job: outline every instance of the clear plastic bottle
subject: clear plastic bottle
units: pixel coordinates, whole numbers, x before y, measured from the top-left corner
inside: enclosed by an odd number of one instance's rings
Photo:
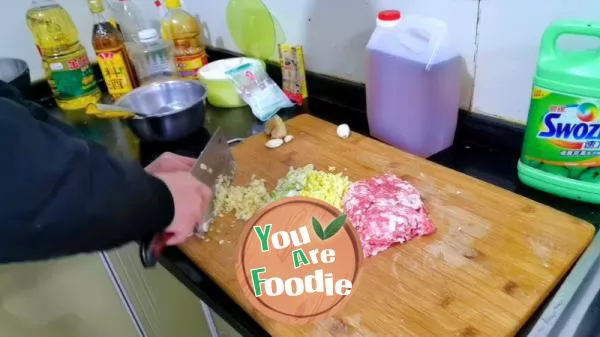
[[[133,1],[127,0],[108,0],[108,3],[115,20],[117,29],[121,32],[128,55],[133,64],[133,68],[132,71],[138,79],[136,65],[133,61],[134,56],[133,51],[137,46],[139,42],[138,35],[143,30],[153,28],[149,20],[144,16],[139,8]]]
[[[377,26],[368,43],[367,86],[367,113],[370,132],[372,136],[405,151],[424,157],[432,155],[452,145],[456,128],[460,98],[461,61],[459,54],[450,41],[445,23],[437,19],[412,16],[400,18],[400,11],[383,11],[378,15]]]
[[[35,40],[49,84],[52,90],[59,108],[66,110],[77,110],[84,109],[88,104],[98,102],[102,94],[98,86],[85,49],[78,39],[78,31],[70,16],[63,7],[52,0],[33,0],[31,6],[26,15],[27,24]]]
[[[132,66],[125,48],[122,34],[113,24],[108,21],[104,15],[104,0],[88,0],[88,5],[94,18],[94,25],[92,31],[92,44],[97,55],[97,60],[109,92],[113,99],[116,100],[134,89],[137,85],[137,80],[132,70]]]
[[[169,11],[163,20],[162,27],[163,39],[173,41],[175,52],[175,58],[178,70],[181,77],[191,79],[198,79],[198,73],[201,67],[208,63],[206,53],[201,40],[202,29],[195,17],[181,8],[181,0],[166,0],[165,6]]]
[[[178,78],[179,76],[175,62],[173,45],[168,41],[161,39],[156,29],[144,29],[138,33],[138,41],[132,49],[132,61],[134,62],[139,82],[142,85],[153,81]]]
[[[118,29],[122,32],[124,40],[127,46],[138,41],[138,33],[143,30],[153,28],[148,20],[144,16],[139,8],[135,4],[133,1],[127,0],[108,0],[109,7],[115,18],[118,25]]]

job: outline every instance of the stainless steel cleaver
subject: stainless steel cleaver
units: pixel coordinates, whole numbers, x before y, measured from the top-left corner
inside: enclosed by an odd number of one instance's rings
[[[227,139],[219,127],[214,133],[209,141],[199,156],[191,172],[194,177],[211,188],[212,194],[212,198],[206,211],[204,218],[198,225],[196,229],[197,235],[203,237],[208,231],[216,215],[214,211],[214,204],[216,189],[216,183],[220,175],[227,176],[230,183],[233,179],[235,174],[235,161],[231,153]],[[153,267],[162,251],[166,246],[166,241],[172,236],[168,233],[159,233],[149,240],[142,241],[140,245],[140,254],[143,266],[147,268]]]
[[[199,236],[204,236],[208,231],[210,226],[216,215],[214,212],[214,199],[216,192],[216,183],[219,176],[227,176],[230,183],[233,179],[235,174],[235,161],[230,150],[228,140],[219,127],[214,133],[197,160],[196,164],[192,169],[191,174],[200,181],[210,187],[213,193],[213,198],[209,204],[209,208],[206,212],[203,221],[199,223],[196,231]]]

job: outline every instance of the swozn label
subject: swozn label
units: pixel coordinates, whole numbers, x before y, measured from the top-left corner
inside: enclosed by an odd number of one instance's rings
[[[600,172],[595,172],[600,164],[600,100],[596,99],[572,96],[554,92],[538,87],[534,87],[521,159],[524,163],[550,173],[575,179],[587,181],[596,181],[596,176],[600,182]]]

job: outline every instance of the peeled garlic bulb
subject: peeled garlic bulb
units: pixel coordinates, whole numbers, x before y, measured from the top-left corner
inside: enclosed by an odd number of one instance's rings
[[[341,138],[345,139],[349,137],[350,135],[350,129],[348,125],[346,124],[342,124],[337,127],[337,135]]]
[[[287,134],[287,132],[285,124],[281,118],[277,115],[276,115],[268,121],[266,122],[265,129],[265,133],[272,139],[280,138],[284,138]]]

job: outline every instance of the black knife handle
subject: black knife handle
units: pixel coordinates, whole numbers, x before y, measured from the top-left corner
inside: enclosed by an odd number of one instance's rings
[[[149,240],[143,240],[140,245],[140,257],[142,264],[145,268],[150,268],[155,266],[159,257],[163,250],[166,246],[166,242],[174,235],[171,233],[162,233],[154,236]]]

